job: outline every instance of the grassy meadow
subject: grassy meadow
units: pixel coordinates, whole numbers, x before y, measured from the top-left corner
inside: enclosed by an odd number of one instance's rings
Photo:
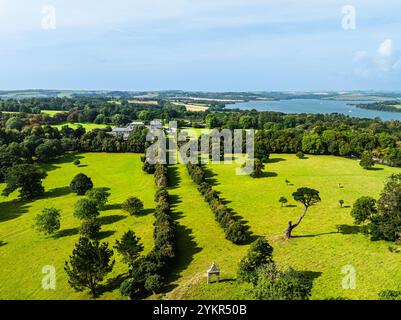
[[[68,286],[66,274],[63,269],[65,261],[71,253],[78,236],[79,220],[73,217],[73,206],[80,197],[70,191],[69,184],[72,178],[77,174],[81,172],[92,178],[95,187],[108,187],[111,194],[108,207],[100,215],[102,226],[100,238],[114,246],[115,239],[120,238],[125,231],[132,229],[140,236],[145,247],[145,251],[149,250],[153,245],[152,235],[153,231],[154,185],[153,176],[144,174],[141,169],[140,155],[128,154],[116,154],[92,153],[75,156],[82,162],[80,168],[72,164],[73,158],[68,157],[51,165],[44,166],[49,176],[44,181],[44,186],[46,190],[44,197],[33,202],[22,203],[15,201],[17,193],[12,194],[9,198],[1,197],[0,210],[0,240],[4,242],[0,249],[0,299],[88,299],[88,293],[76,293]],[[44,208],[51,206],[62,209],[61,224],[61,229],[54,237],[41,235],[32,229],[35,215]],[[109,282],[100,298],[109,299],[120,299],[119,289],[115,290],[118,280],[117,276],[127,271],[127,267],[121,262],[121,258],[115,253],[114,257],[116,261],[114,269],[109,278]],[[137,196],[144,201],[145,210],[143,215],[139,217],[131,217],[120,209],[120,204],[131,195]],[[56,290],[45,290],[41,289],[42,269],[46,265],[54,265],[56,269]]]
[[[105,124],[87,123],[64,123],[60,124],[54,125],[51,126],[60,129],[65,125],[67,125],[71,128],[76,129],[79,125],[83,126],[86,130],[86,131],[90,131],[94,129],[102,129],[107,127],[107,125]],[[111,127],[113,127],[112,125]]]
[[[399,254],[389,252],[388,247],[394,244],[381,241],[373,242],[359,232],[359,228],[354,225],[350,213],[352,203],[363,194],[378,197],[386,177],[393,173],[399,173],[401,169],[379,166],[374,170],[365,171],[361,168],[357,161],[329,156],[310,156],[306,159],[301,160],[292,155],[273,155],[265,171],[265,177],[257,179],[235,175],[236,164],[228,165],[210,165],[208,171],[210,180],[235,212],[244,218],[255,236],[266,236],[274,247],[274,259],[282,265],[289,265],[305,273],[314,279],[312,299],[325,299],[335,297],[354,299],[376,299],[378,292],[384,289],[398,289],[401,277],[401,260]],[[176,287],[165,297],[184,299],[248,299],[247,285],[239,285],[235,282],[237,263],[246,252],[248,246],[235,246],[225,240],[222,231],[213,220],[213,215],[196,192],[196,186],[191,181],[185,169],[181,166],[174,169],[175,180],[179,186],[170,191],[177,195],[177,221],[182,226],[184,241],[177,244],[186,257],[186,262],[181,265],[180,274],[181,278],[175,281]],[[306,186],[318,189],[321,193],[322,202],[311,208],[299,227],[294,230],[294,238],[290,241],[284,240],[282,236],[289,220],[296,221],[302,212],[302,207],[293,201],[291,195],[300,186]],[[342,268],[346,265],[353,265],[356,270],[356,290],[346,290],[342,289]],[[221,268],[223,283],[206,285],[205,271],[213,261]],[[287,207],[282,208],[278,200],[281,196],[285,196],[290,200]],[[345,200],[344,208],[340,208],[339,199]],[[290,181],[289,186],[285,182],[286,178]]]
[[[378,292],[384,289],[397,289],[401,278],[401,259],[399,254],[390,252],[387,247],[395,245],[381,241],[373,242],[359,232],[359,228],[354,225],[350,213],[352,203],[362,195],[378,196],[383,187],[386,177],[393,173],[400,173],[401,169],[377,165],[375,170],[362,170],[357,161],[331,156],[310,156],[302,160],[293,155],[272,155],[263,178],[253,179],[248,176],[235,175],[236,165],[210,164],[207,168],[208,178],[233,210],[247,222],[254,236],[266,236],[274,248],[274,258],[278,262],[304,272],[314,279],[312,299],[339,297],[355,299],[376,299]],[[144,174],[141,170],[140,155],[128,154],[96,154],[90,153],[75,156],[80,158],[82,167],[72,165],[73,155],[51,165],[43,166],[49,172],[44,184],[47,193],[43,198],[27,203],[15,202],[16,193],[7,198],[1,198],[0,209],[0,240],[4,242],[0,249],[0,299],[89,299],[87,292],[76,293],[68,285],[63,265],[78,238],[77,229],[79,221],[72,216],[73,206],[79,197],[69,191],[68,185],[74,175],[82,171],[93,179],[95,186],[111,188],[110,206],[101,213],[102,229],[101,239],[112,244],[127,230],[131,228],[142,238],[146,251],[152,247],[154,192],[153,176]],[[150,298],[173,299],[250,299],[246,285],[240,285],[235,281],[238,262],[245,255],[249,245],[237,246],[226,240],[223,232],[189,176],[184,165],[169,166],[169,190],[172,200],[173,216],[177,223],[177,258],[174,263],[168,285],[164,293]],[[321,194],[322,202],[311,208],[302,223],[293,231],[294,239],[287,241],[281,236],[289,220],[296,221],[302,212],[302,207],[292,200],[291,193],[302,185],[318,189]],[[44,236],[32,230],[33,218],[42,208],[52,206],[62,209],[62,228],[55,237]],[[127,269],[116,254],[116,265],[106,284],[102,299],[121,299],[118,288],[119,280],[118,275],[123,274]],[[145,203],[145,213],[139,217],[130,217],[118,207],[130,195],[139,196]],[[55,265],[57,272],[57,290],[47,292],[41,288],[42,266]],[[340,271],[345,264],[355,266],[357,278],[355,290],[344,290],[341,285],[344,275]],[[222,271],[221,283],[206,284],[206,271],[213,261]],[[287,207],[282,207],[278,200],[282,195],[290,200]],[[339,199],[345,200],[345,208],[340,208]],[[285,182],[286,178],[291,182],[288,186]]]

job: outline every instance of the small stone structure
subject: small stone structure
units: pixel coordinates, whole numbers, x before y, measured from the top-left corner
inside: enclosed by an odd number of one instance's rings
[[[207,283],[210,284],[211,282],[211,277],[214,275],[216,275],[216,282],[219,282],[220,280],[220,270],[216,265],[214,262],[209,269],[207,271]]]

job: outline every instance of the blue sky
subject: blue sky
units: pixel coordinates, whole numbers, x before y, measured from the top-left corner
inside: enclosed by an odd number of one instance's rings
[[[61,89],[163,90],[170,89],[220,91],[299,90],[401,90],[401,1],[391,0],[374,1],[368,0],[325,1],[319,0],[290,1],[286,0],[116,0],[111,1],[75,0],[0,0],[0,89],[26,89],[30,88]],[[342,11],[344,5],[353,5],[356,13],[356,29],[346,30],[341,26],[345,15]]]

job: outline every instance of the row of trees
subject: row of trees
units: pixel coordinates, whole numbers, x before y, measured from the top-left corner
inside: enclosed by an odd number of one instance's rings
[[[157,164],[154,167],[154,176],[157,189],[155,196],[156,208],[154,213],[155,217],[153,239],[154,237],[154,248],[145,256],[140,257],[134,260],[130,265],[129,276],[121,285],[120,290],[123,295],[132,298],[141,293],[146,292],[157,293],[163,286],[165,276],[168,272],[170,262],[175,256],[175,231],[176,225],[171,215],[171,211],[169,201],[169,195],[167,189],[168,180],[167,175],[167,165]]]
[[[203,196],[205,200],[209,205],[212,211],[215,215],[216,220],[224,230],[226,239],[236,244],[246,243],[250,237],[250,233],[247,226],[227,207],[219,196],[219,195],[205,179],[205,174],[201,165],[187,164],[187,169],[191,177],[196,184],[198,184],[198,190]]]

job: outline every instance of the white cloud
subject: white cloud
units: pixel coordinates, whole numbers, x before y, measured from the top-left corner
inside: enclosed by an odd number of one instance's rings
[[[393,56],[394,52],[394,47],[393,40],[389,39],[385,39],[380,45],[378,49],[379,56],[380,55],[384,57],[389,57]]]
[[[364,60],[368,58],[369,56],[369,55],[368,51],[364,50],[360,50],[360,51],[355,52],[353,60],[355,62],[359,62]]]

